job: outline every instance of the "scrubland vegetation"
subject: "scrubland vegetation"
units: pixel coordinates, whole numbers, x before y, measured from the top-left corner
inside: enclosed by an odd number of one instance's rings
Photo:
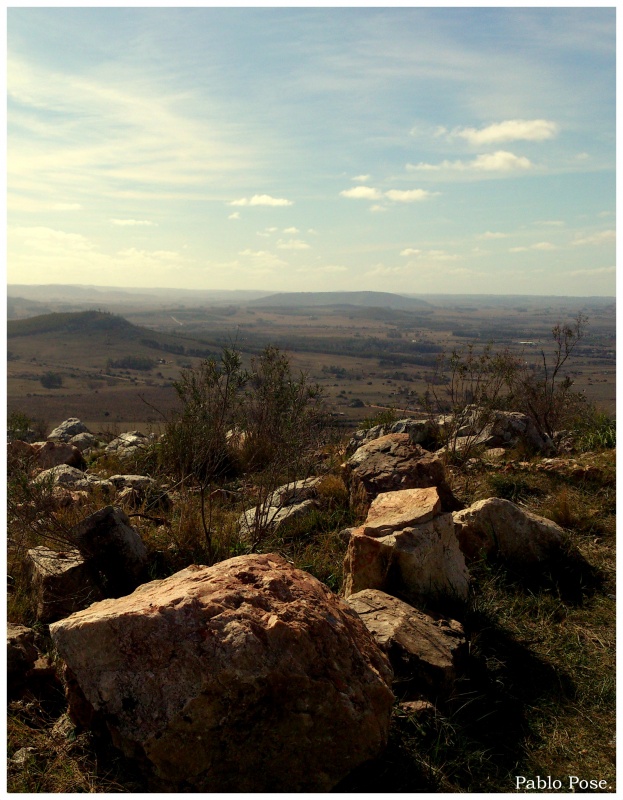
[[[501,351],[466,347],[439,360],[424,403],[425,414],[451,413],[455,422],[444,431],[448,479],[456,496],[466,504],[491,495],[508,499],[563,526],[566,535],[565,558],[548,573],[523,573],[486,559],[474,568],[472,594],[463,622],[470,644],[470,661],[454,695],[428,717],[411,716],[396,705],[388,748],[382,756],[353,772],[336,790],[346,792],[513,792],[516,775],[582,776],[606,780],[614,792],[615,487],[615,424],[610,416],[596,410],[563,374],[563,367],[582,339],[586,322],[578,317],[573,325],[554,327],[553,344],[533,370]],[[103,477],[121,473],[151,475],[162,490],[127,512],[149,550],[151,578],[165,577],[192,563],[210,564],[246,552],[277,552],[339,593],[347,539],[339,531],[360,522],[351,506],[340,466],[344,458],[345,435],[326,412],[319,387],[298,372],[278,349],[269,346],[245,366],[234,348],[181,373],[173,385],[179,402],[173,412],[163,412],[163,437],[128,461],[94,451],[87,465]],[[106,741],[58,727],[64,709],[61,685],[9,704],[8,757],[29,746],[25,767],[9,765],[10,792],[145,791],[140,778]],[[8,464],[9,570],[8,619],[36,628],[45,643],[47,631],[36,620],[24,567],[26,549],[41,544],[60,550],[71,546],[71,527],[109,501],[94,491],[80,502],[59,507],[51,484],[34,484],[29,477],[29,464],[17,459]],[[484,425],[492,408],[503,407],[528,413],[544,436],[566,428],[575,444],[572,456],[563,452],[554,466],[524,448],[506,451],[494,461],[474,441],[462,450],[452,447],[461,433],[461,413],[479,407]],[[262,527],[260,515],[250,540],[241,539],[237,525],[242,510],[261,507],[277,485],[321,474],[318,509],[302,522],[291,522],[273,532]],[[7,427],[16,439],[31,425],[26,414],[13,414]],[[401,417],[399,411],[367,411],[366,427]]]

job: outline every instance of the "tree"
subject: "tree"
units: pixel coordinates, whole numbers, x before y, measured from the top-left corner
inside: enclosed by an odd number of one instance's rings
[[[573,421],[587,408],[587,401],[583,394],[572,391],[573,381],[569,376],[562,373],[563,368],[586,333],[588,318],[580,312],[571,324],[556,324],[551,330],[555,350],[549,357],[543,348],[540,352],[540,360],[532,365],[524,361],[509,374],[508,383],[514,407],[528,415],[532,420],[541,436],[552,439],[557,430]]]

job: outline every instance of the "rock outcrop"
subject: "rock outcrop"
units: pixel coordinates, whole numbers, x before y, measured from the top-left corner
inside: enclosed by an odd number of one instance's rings
[[[439,616],[434,617],[416,609],[404,602],[381,591],[368,589],[347,597],[347,602],[359,615],[379,646],[389,656],[395,675],[395,685],[402,685],[413,691],[427,693],[435,696],[447,696],[451,693],[467,653],[467,647],[463,627],[458,621]]]
[[[33,479],[36,483],[41,484],[49,482],[50,484],[61,486],[75,490],[81,490],[88,491],[96,488],[109,492],[112,488],[112,484],[108,481],[94,474],[82,471],[74,467],[65,465],[60,465],[43,471]]]
[[[122,433],[108,444],[105,448],[106,454],[115,454],[122,458],[133,456],[145,451],[148,446],[152,443],[153,438],[144,434],[139,431],[130,431]]]
[[[510,501],[498,498],[489,498],[477,502],[465,509],[453,514],[457,537],[462,551],[468,559],[494,555],[506,561],[527,565],[534,564],[546,559],[558,552],[563,542],[564,531],[554,522],[522,509]]]
[[[414,500],[414,494],[408,490],[389,493],[380,497],[379,506],[389,508],[386,524],[381,516],[374,515],[371,523],[366,522],[359,528],[351,531],[344,563],[344,593],[346,597],[366,589],[378,589],[417,605],[423,604],[435,608],[451,607],[465,602],[468,596],[469,578],[464,557],[455,534],[453,518],[451,513],[437,513],[440,503],[437,490],[433,488],[417,496],[416,502],[409,507],[409,502]],[[401,516],[410,523],[398,528]],[[381,536],[387,529],[392,531]]]
[[[460,502],[454,496],[446,480],[444,466],[440,457],[425,450],[419,445],[412,443],[408,434],[401,433],[382,436],[360,447],[346,463],[346,472],[353,506],[360,510],[365,510],[379,493],[406,489],[435,487],[438,489],[443,511],[454,511],[462,507]]]
[[[51,626],[52,637],[68,668],[70,712],[74,719],[96,712],[112,732],[113,740],[127,754],[148,762],[166,790],[241,792],[328,791],[356,766],[378,755],[387,739],[393,695],[389,687],[392,675],[388,662],[357,615],[315,578],[294,568],[278,554],[239,556],[211,567],[192,566],[164,580],[144,584],[126,598],[104,601]]]
[[[78,549],[93,571],[100,576],[100,582],[105,588],[107,597],[116,597],[133,591],[144,576],[148,560],[147,550],[139,534],[131,525],[128,517],[120,507],[107,506],[86,518],[71,530],[70,534]]]
[[[56,427],[47,437],[48,441],[54,441],[69,442],[70,439],[75,436],[82,433],[89,433],[88,428],[77,418],[69,418]]]

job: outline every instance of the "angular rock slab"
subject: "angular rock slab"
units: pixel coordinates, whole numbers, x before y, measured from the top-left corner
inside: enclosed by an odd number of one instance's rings
[[[389,656],[397,681],[407,678],[411,682],[422,684],[422,690],[426,693],[449,695],[459,674],[460,665],[466,653],[466,641],[462,625],[455,620],[431,616],[390,595],[378,590],[367,589],[348,597],[347,602],[359,615],[379,646]]]
[[[362,527],[365,534],[374,537],[387,535],[397,530],[423,523],[428,521],[441,511],[441,503],[438,491],[436,487],[425,488],[407,489],[399,491],[383,493],[377,496],[372,502],[365,522]]]
[[[379,493],[415,488],[437,487],[444,511],[453,511],[461,508],[461,504],[453,495],[447,483],[444,466],[440,457],[424,450],[420,445],[412,444],[408,433],[399,433],[382,436],[360,447],[346,463],[346,468],[351,495],[351,502],[354,507],[367,508]]]
[[[422,524],[397,531],[383,537],[374,538],[363,533],[363,527],[351,533],[344,563],[345,582],[344,587],[345,598],[365,589],[378,589],[418,605],[422,604],[432,608],[443,608],[465,603],[469,589],[469,575],[455,534],[452,514],[443,513]]]
[[[164,580],[143,584],[131,596],[105,601],[51,626],[52,637],[80,694],[69,698],[73,718],[85,702],[104,718],[118,747],[151,763],[157,777],[174,790],[245,792],[328,790],[359,764],[378,755],[386,743],[393,700],[391,667],[356,613],[312,576],[291,566],[279,554],[240,556],[210,567],[192,566]]]
[[[40,622],[47,623],[60,619],[86,607],[96,601],[101,600],[103,596],[93,579],[88,565],[77,550],[58,552],[44,546],[40,546],[27,551],[34,593],[36,600],[36,615]]]
[[[519,564],[529,565],[537,563],[555,554],[563,543],[564,531],[554,522],[522,509],[512,502],[501,498],[489,498],[477,502],[466,509],[453,513],[457,537],[462,551],[469,560],[480,556],[495,555],[505,560]]]
[[[254,508],[242,513],[238,521],[240,534],[243,540],[252,541],[266,533],[275,531],[286,523],[292,523],[303,519],[308,516],[319,507],[317,502],[311,498],[298,503],[282,506],[270,506],[263,508]]]

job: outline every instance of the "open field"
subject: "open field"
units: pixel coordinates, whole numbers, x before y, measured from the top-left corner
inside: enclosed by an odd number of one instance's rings
[[[365,306],[263,307],[261,297],[236,304],[190,306],[179,302],[169,305],[109,304],[136,328],[120,326],[107,331],[91,330],[19,333],[18,323],[9,323],[8,411],[20,410],[33,417],[54,423],[74,414],[100,427],[111,423],[122,426],[154,425],[177,404],[172,384],[182,368],[198,364],[201,359],[191,353],[217,353],[225,346],[236,346],[247,360],[269,343],[286,351],[294,367],[303,371],[324,388],[330,408],[349,425],[376,414],[378,407],[393,407],[407,413],[422,414],[422,397],[431,384],[439,355],[457,348],[490,346],[533,361],[552,350],[551,327],[558,322],[570,322],[580,311],[589,317],[589,326],[566,371],[576,387],[603,411],[615,412],[615,305],[602,299],[550,298],[433,298],[408,310]],[[110,366],[128,356],[150,359],[154,364],[143,370]],[[61,376],[61,387],[45,389],[40,380],[49,371]],[[45,306],[52,309],[62,301],[50,301]]]

